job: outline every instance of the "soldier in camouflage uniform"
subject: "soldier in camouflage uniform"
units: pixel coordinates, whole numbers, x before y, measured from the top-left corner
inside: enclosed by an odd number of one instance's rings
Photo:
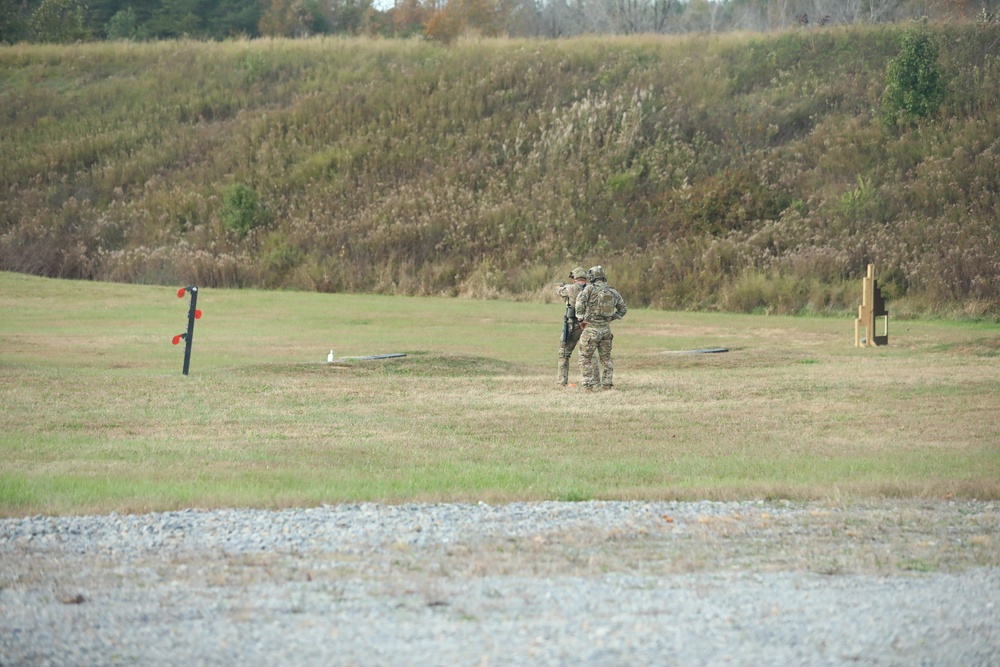
[[[557,382],[564,387],[568,384],[569,372],[569,361],[573,351],[576,347],[583,330],[575,316],[575,305],[577,296],[587,284],[587,271],[581,267],[577,267],[569,274],[574,282],[559,285],[556,290],[559,296],[565,299],[569,310],[567,316],[571,318],[570,322],[564,324],[564,331],[560,343]]]
[[[582,323],[583,331],[580,340],[579,363],[582,376],[582,388],[589,391],[598,388],[609,389],[613,387],[614,364],[612,358],[612,347],[613,335],[610,328],[610,321],[623,318],[627,311],[626,303],[620,294],[607,283],[606,275],[602,266],[594,266],[588,272],[588,285],[578,294],[575,307],[577,319]],[[594,356],[599,355],[600,365],[603,369],[603,377]]]

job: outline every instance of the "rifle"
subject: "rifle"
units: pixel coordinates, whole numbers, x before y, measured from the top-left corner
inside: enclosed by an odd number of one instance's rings
[[[561,343],[565,345],[570,339],[572,330],[574,325],[575,315],[575,311],[569,302],[568,297],[566,300],[566,310],[564,316],[564,322],[561,339]]]
[[[561,343],[566,344],[570,339],[572,330],[576,323],[575,310],[574,304],[571,304],[569,298],[565,296],[566,308],[564,316],[564,323],[561,338]],[[557,283],[559,287],[564,287],[567,283]],[[573,276],[571,271],[568,277],[572,280]]]

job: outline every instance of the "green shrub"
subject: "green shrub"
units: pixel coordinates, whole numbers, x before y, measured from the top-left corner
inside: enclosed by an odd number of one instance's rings
[[[29,25],[22,4],[8,0],[1,0],[0,5],[0,44],[13,44],[27,39],[29,35]]]
[[[130,6],[115,13],[108,22],[107,27],[107,38],[112,41],[136,39],[138,35],[138,20],[135,10]]]
[[[36,41],[48,43],[67,43],[87,39],[90,34],[84,23],[84,7],[76,0],[44,0],[32,14],[30,24]]]
[[[938,60],[938,49],[930,35],[924,32],[913,29],[904,32],[900,54],[890,61],[887,72],[885,93],[883,99],[883,121],[889,125],[913,125],[919,119],[931,116],[937,112],[945,97],[944,78]]]
[[[223,203],[220,216],[227,229],[237,233],[242,240],[253,230],[267,225],[268,216],[265,208],[261,205],[257,193],[247,185],[237,183],[227,188],[224,194]]]

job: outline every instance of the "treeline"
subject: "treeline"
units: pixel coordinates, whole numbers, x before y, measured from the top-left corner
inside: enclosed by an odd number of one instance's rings
[[[817,27],[864,23],[886,23],[917,19],[970,19],[994,16],[1000,8],[1000,0],[431,0],[148,0],[0,0],[0,43],[38,42],[61,43],[95,40],[221,39],[329,35],[404,37],[421,35],[447,43],[463,35],[550,38],[603,34],[670,34],[779,30],[790,26]]]
[[[996,317],[1000,312],[1000,28],[996,21],[800,30],[760,36],[583,38],[559,40],[460,40],[449,47],[429,41],[338,38],[29,45],[0,48],[0,269],[64,278],[146,283],[539,299],[575,265],[604,264],[613,283],[638,307],[780,312],[852,312],[857,306],[860,279],[871,262],[895,316],[913,313]]]

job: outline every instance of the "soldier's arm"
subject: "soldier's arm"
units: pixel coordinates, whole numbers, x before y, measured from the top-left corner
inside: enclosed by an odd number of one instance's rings
[[[589,294],[589,284],[587,287],[583,288],[577,296],[575,304],[576,317],[580,321],[585,321],[586,317],[587,301],[587,297]]]
[[[617,319],[622,319],[627,312],[627,307],[626,303],[623,298],[619,293],[616,305],[616,315]]]

